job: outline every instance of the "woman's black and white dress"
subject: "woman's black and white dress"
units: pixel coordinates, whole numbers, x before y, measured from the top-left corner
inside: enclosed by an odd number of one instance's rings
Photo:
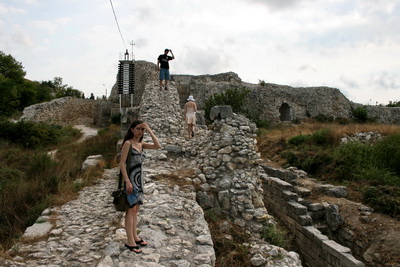
[[[141,153],[134,148],[131,148],[131,157],[129,165],[129,179],[133,186],[133,190],[132,194],[126,196],[130,205],[130,208],[134,207],[137,204],[143,204],[143,197],[144,181],[142,165],[145,156],[144,156],[143,152]]]

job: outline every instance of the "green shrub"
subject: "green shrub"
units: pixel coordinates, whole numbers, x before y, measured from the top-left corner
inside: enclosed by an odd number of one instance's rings
[[[288,139],[288,143],[295,146],[300,146],[305,144],[312,145],[329,145],[334,143],[335,141],[332,135],[332,131],[329,129],[321,129],[311,135],[303,135],[301,134]]]
[[[26,148],[32,149],[41,148],[57,145],[61,142],[67,142],[72,139],[79,135],[79,130],[72,128],[71,126],[63,127],[59,125],[48,124],[40,122],[23,121],[19,121],[15,123],[8,121],[0,121],[0,127],[1,131],[0,133],[0,137],[13,143],[18,144]]]
[[[3,185],[13,180],[20,180],[23,176],[24,175],[22,171],[15,169],[5,167],[1,167],[0,170],[0,194],[2,193]]]
[[[390,215],[396,218],[400,218],[400,190],[398,187],[378,186],[368,186],[362,188],[363,202],[368,204],[377,211],[385,213]]]
[[[330,164],[333,160],[331,156],[327,153],[323,152],[319,152],[314,155],[306,157],[306,159],[301,161],[302,162],[298,163],[296,167],[305,171],[310,174],[315,174],[321,171],[325,166]]]
[[[267,120],[260,119],[259,112],[255,111],[251,112],[248,110],[247,110],[243,112],[247,118],[256,124],[258,128],[270,129],[272,126],[272,122]]]
[[[399,134],[387,137],[386,137],[381,140],[372,146],[356,142],[352,142],[341,145],[334,150],[333,153],[336,169],[336,175],[344,180],[367,180],[375,182],[380,182],[384,184],[400,184],[400,135]]]
[[[50,156],[46,153],[41,153],[33,156],[33,157],[29,163],[27,173],[31,176],[40,176],[48,170],[49,170],[55,165]]]
[[[315,132],[315,133],[311,135],[310,141],[314,144],[319,145],[329,145],[334,143],[335,141],[333,137],[332,136],[332,130],[330,129],[322,129]]]
[[[357,122],[364,123],[368,121],[368,113],[365,107],[359,106],[353,110],[352,109],[352,113],[354,117]]]
[[[209,119],[210,115],[210,111],[212,107],[219,105],[228,105],[232,107],[233,112],[238,113],[243,112],[242,107],[247,96],[249,95],[250,91],[249,89],[242,87],[244,88],[232,88],[228,89],[224,92],[215,94],[205,101],[204,106],[205,116],[207,120]]]
[[[295,136],[289,139],[288,138],[288,143],[295,146],[299,146],[304,144],[307,143],[310,138],[308,137],[310,136],[302,135],[301,134],[296,136]]]
[[[400,176],[400,134],[396,134],[394,135],[388,136],[377,142],[373,147],[374,157],[374,161],[376,161],[381,167],[390,169],[392,171],[398,176]]]
[[[215,223],[223,219],[219,214],[218,215],[214,209],[208,209],[204,211],[205,218],[206,220],[211,223]]]
[[[58,138],[57,144],[64,143],[69,143],[78,139],[79,139],[82,135],[81,131],[71,126],[64,126],[62,127],[58,125],[54,125],[59,133]]]
[[[360,180],[360,178],[357,174],[361,173],[361,168],[365,168],[368,160],[371,153],[371,149],[369,146],[356,142],[351,142],[346,144],[343,144],[334,149],[333,153],[333,157],[335,162],[335,170],[337,179],[342,181],[345,180]]]
[[[263,230],[261,234],[261,236],[264,240],[270,244],[281,247],[286,247],[286,237],[287,233],[281,230],[277,229],[275,225],[271,223],[266,223],[263,228]]]
[[[315,116],[315,120],[321,123],[324,123],[333,122],[334,118],[331,116],[330,116],[323,114],[317,114],[319,115]]]
[[[364,167],[358,168],[357,167],[358,172],[354,172],[354,176],[358,180],[370,181],[371,184],[398,185],[400,184],[400,177],[395,175],[396,174],[388,169],[373,165],[368,164],[364,164]]]
[[[388,107],[400,107],[400,101],[389,101],[389,104],[385,105]]]
[[[339,183],[348,182],[360,183],[372,187],[364,190],[364,203],[373,203],[382,212],[395,216],[399,216],[399,210],[393,207],[399,202],[398,192],[400,188],[400,134],[396,134],[389,136],[383,138],[372,145],[359,142],[350,142],[334,146],[337,142],[334,139],[333,135],[329,129],[323,129],[310,135],[300,135],[292,137],[287,141],[290,146],[280,154],[286,161],[285,167],[294,166],[320,178],[332,180]]]
[[[119,113],[115,113],[117,114],[113,114],[111,117],[111,123],[114,124],[119,125],[121,122],[121,114]]]
[[[267,83],[263,80],[259,80],[259,83],[257,83],[261,86],[265,86],[266,84]]]
[[[336,122],[342,125],[345,125],[350,123],[351,121],[350,119],[346,118],[339,117],[335,119]]]

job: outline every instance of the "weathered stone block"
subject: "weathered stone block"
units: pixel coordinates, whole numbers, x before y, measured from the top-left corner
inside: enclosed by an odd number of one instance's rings
[[[282,190],[283,191],[293,191],[293,186],[289,183],[277,178],[271,177],[270,178],[268,181],[269,184],[278,188]]]
[[[219,120],[234,116],[233,115],[233,112],[231,106],[226,105],[224,106],[215,106],[211,108],[210,113],[210,119],[214,121],[214,120],[218,119]]]
[[[282,196],[285,201],[293,201],[297,202],[298,200],[298,195],[296,193],[289,191],[282,191]]]
[[[292,212],[297,215],[306,215],[307,213],[307,207],[304,206],[298,203],[293,201],[289,201],[288,204],[288,210]]]

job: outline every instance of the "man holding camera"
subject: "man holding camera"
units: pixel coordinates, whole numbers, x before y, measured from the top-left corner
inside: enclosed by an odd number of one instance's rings
[[[160,83],[160,90],[162,90],[163,86],[162,82],[163,80],[165,81],[165,85],[164,89],[167,90],[168,90],[168,81],[170,80],[169,65],[169,61],[174,59],[175,58],[173,53],[172,50],[168,49],[164,49],[164,54],[159,55],[157,65],[157,67],[160,73],[159,75]],[[168,55],[169,51],[171,54],[171,56]]]

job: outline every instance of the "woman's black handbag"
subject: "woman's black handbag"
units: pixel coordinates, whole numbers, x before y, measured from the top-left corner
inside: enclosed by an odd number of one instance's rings
[[[124,212],[128,210],[129,206],[127,199],[126,193],[124,188],[122,188],[122,174],[120,170],[119,177],[118,188],[117,190],[112,192],[113,202],[114,208],[115,206],[116,211]],[[131,155],[131,151],[129,151],[128,154],[126,161],[126,166],[127,172],[129,175],[129,170]]]
[[[125,212],[129,207],[126,194],[124,188],[121,188],[122,177],[122,173],[120,172],[119,179],[118,188],[117,190],[112,192],[113,202],[114,208],[115,206],[116,211]]]

